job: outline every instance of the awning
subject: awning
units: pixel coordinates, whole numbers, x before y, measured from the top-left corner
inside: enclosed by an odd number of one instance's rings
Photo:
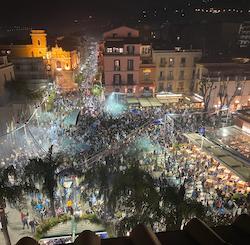
[[[76,110],[72,111],[66,118],[65,116],[63,123],[65,127],[74,126],[77,124],[79,113],[80,115],[80,110]]]
[[[152,106],[148,100],[146,99],[148,98],[140,98],[138,99],[139,101],[141,106],[144,107],[151,107]]]
[[[139,102],[137,98],[136,98],[130,97],[132,98],[127,98],[127,103],[130,104],[139,104]]]

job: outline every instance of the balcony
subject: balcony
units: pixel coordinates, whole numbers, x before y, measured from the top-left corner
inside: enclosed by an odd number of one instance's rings
[[[174,80],[174,77],[173,76],[169,76],[168,75],[167,80],[172,81],[170,80]]]
[[[159,66],[162,67],[166,67],[166,62],[163,62],[162,64],[161,62]]]

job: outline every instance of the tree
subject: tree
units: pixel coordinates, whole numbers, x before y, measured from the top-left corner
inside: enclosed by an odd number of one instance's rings
[[[115,173],[115,172],[112,167],[112,166],[106,164],[102,164],[100,165],[94,166],[94,167],[88,170],[84,173],[84,179],[81,184],[81,185],[85,186],[86,190],[88,190],[94,193],[98,190],[98,198],[102,198],[103,196],[104,206],[104,218],[108,217],[107,216],[108,208],[108,201],[110,194],[111,189],[112,187],[113,177]]]
[[[55,209],[55,192],[58,185],[58,178],[62,176],[73,175],[78,175],[81,173],[72,166],[65,165],[62,155],[53,155],[53,146],[51,146],[45,158],[38,158],[30,159],[29,163],[25,167],[24,172],[29,184],[33,184],[40,183],[42,187],[42,191],[47,195],[50,201],[51,208],[52,214],[55,218],[56,214]]]
[[[75,81],[79,86],[84,80],[84,74],[82,73],[80,73],[76,75],[75,77]]]
[[[15,203],[16,201],[21,199],[25,189],[25,186],[21,184],[19,177],[16,172],[15,168],[12,166],[8,166],[10,167],[0,167],[0,220],[2,225],[2,229],[6,245],[10,245],[11,243],[8,231],[6,213],[5,215],[6,201],[7,201],[11,203]]]
[[[227,80],[220,79],[219,96],[220,104],[220,108],[221,110],[224,106],[225,107],[229,108],[234,99],[238,94],[239,96],[239,92],[241,92],[242,86],[242,82],[237,76],[234,83],[234,87],[231,94],[230,92],[229,94],[229,78],[227,78]]]
[[[129,166],[124,172],[119,172],[115,178],[112,191],[109,200],[109,204],[114,213],[118,210],[124,210],[127,214],[125,218],[120,222],[120,229],[124,235],[125,230],[129,230],[137,224],[142,222],[146,224],[152,224],[153,221],[157,216],[159,204],[159,195],[156,189],[155,182],[151,175],[145,171],[139,168],[139,164]]]
[[[215,85],[215,81],[210,79],[202,79],[199,81],[199,85],[200,93],[203,98],[204,107],[204,111],[206,112],[208,111],[209,103],[210,103],[211,95],[213,91],[216,87]]]
[[[205,207],[200,203],[194,200],[185,198],[185,187],[182,185],[179,189],[175,187],[170,186],[166,180],[163,180],[160,191],[161,197],[161,214],[163,218],[168,229],[174,229],[172,230],[181,229],[182,221],[189,219],[194,216],[202,217],[205,213]]]

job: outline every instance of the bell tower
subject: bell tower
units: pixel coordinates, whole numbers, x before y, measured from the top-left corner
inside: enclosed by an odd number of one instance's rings
[[[41,57],[46,58],[47,52],[47,37],[46,39],[47,34],[46,34],[45,30],[32,30],[30,35],[31,37],[32,43],[32,47],[31,56],[36,57]]]

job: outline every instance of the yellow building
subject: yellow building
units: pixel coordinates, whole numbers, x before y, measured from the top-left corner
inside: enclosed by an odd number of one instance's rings
[[[192,84],[195,78],[195,65],[201,58],[202,54],[201,50],[185,50],[177,48],[174,50],[153,50],[153,62],[156,66],[156,87],[158,92],[163,92],[163,91],[167,92],[180,93],[190,93]]]
[[[77,50],[71,51],[66,51],[61,48],[57,44],[49,50],[47,44],[46,32],[43,30],[32,30],[30,35],[31,37],[31,44],[13,45],[15,44],[1,45],[0,43],[0,51],[8,51],[9,57],[19,58],[17,57],[24,58],[31,57],[40,58],[42,57],[47,66],[48,70],[51,71],[51,75],[53,76],[57,74],[57,72],[66,71],[72,71],[78,68],[80,60]]]
[[[46,58],[47,50],[47,40],[46,35],[47,35],[44,30],[32,30],[31,35],[30,33],[31,39],[31,44],[22,44],[14,45],[16,44],[1,45],[0,43],[0,49],[3,50],[9,50],[10,52],[9,56],[12,57],[41,57]]]

